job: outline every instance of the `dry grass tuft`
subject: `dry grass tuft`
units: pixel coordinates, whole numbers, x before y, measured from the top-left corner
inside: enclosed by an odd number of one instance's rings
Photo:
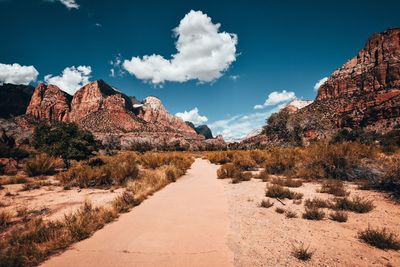
[[[307,247],[305,247],[303,243],[301,245],[297,247],[293,246],[292,255],[298,259],[304,261],[309,261],[314,253],[315,252],[313,252],[309,250],[309,246]]]
[[[297,179],[297,180],[290,178],[275,178],[273,179],[272,179],[271,183],[276,184],[281,186],[292,187],[296,188],[302,186],[303,182],[302,181]]]
[[[60,159],[48,156],[47,154],[41,154],[37,155],[33,158],[27,160],[24,167],[25,172],[30,176],[47,175],[51,175],[55,173],[55,171],[56,167],[60,165]]]
[[[305,207],[310,208],[331,208],[333,204],[332,203],[331,201],[322,199],[317,197],[315,197],[315,198],[311,200],[312,199],[307,199],[305,202]]]
[[[336,211],[334,212],[330,214],[329,213],[329,218],[334,221],[341,222],[346,222],[348,219],[348,214],[346,212],[342,211]]]
[[[285,213],[286,218],[296,218],[298,217],[296,212],[291,211],[287,210]]]
[[[260,207],[267,208],[269,208],[273,206],[274,204],[274,202],[271,202],[270,199],[266,199],[268,200],[262,200],[260,204]]]
[[[374,209],[374,205],[372,200],[368,200],[361,197],[356,196],[351,199],[347,198],[335,198],[334,201],[335,202],[333,207],[334,209],[352,211],[352,212],[361,213],[366,213],[371,211]]]
[[[0,211],[0,231],[3,230],[8,227],[11,222],[11,220],[12,216],[10,212],[3,210],[4,211]]]
[[[330,180],[323,182],[322,186],[319,192],[322,193],[326,193],[334,195],[340,197],[348,196],[350,194],[345,189],[344,183],[342,181],[336,180]]]
[[[276,207],[275,212],[280,213],[278,214],[282,214],[285,213],[285,209],[278,207]]]
[[[295,192],[292,191],[279,185],[276,185],[274,184],[267,187],[266,196],[269,197],[273,198],[277,198],[286,199],[284,198],[291,199],[301,199],[303,196],[303,194]]]
[[[325,213],[321,210],[317,208],[306,208],[305,211],[302,216],[304,219],[311,220],[321,220],[325,217]]]
[[[400,250],[400,241],[396,235],[394,233],[390,232],[385,228],[379,229],[375,229],[368,227],[366,230],[359,232],[359,238],[365,242],[375,247],[386,250],[389,249],[396,250]]]

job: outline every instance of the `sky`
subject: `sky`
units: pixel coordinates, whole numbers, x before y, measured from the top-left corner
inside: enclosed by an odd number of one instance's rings
[[[295,99],[315,99],[317,89],[333,71],[357,54],[371,34],[393,27],[400,27],[400,1],[310,1],[281,0],[277,1],[221,1],[215,0],[179,1],[77,0],[0,0],[0,83],[36,84],[41,81],[58,85],[62,90],[72,94],[81,86],[93,80],[102,79],[127,94],[142,99],[150,95],[158,96],[170,112],[196,124],[209,124],[214,134],[221,134],[228,140],[240,138],[261,127],[270,114]]]

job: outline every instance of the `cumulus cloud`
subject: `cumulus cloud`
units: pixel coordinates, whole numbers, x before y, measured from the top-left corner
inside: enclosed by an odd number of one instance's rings
[[[265,104],[259,104],[254,106],[254,109],[262,109],[269,106],[274,106],[278,104],[284,104],[290,101],[295,99],[296,97],[294,92],[283,90],[284,91],[280,92],[275,91],[269,94],[267,98],[264,103]]]
[[[4,64],[0,63],[0,85],[4,83],[21,84],[26,85],[33,81],[35,81],[39,73],[33,66],[20,66],[22,65],[16,63],[12,64]]]
[[[237,35],[225,32],[219,32],[220,24],[214,24],[209,16],[200,11],[195,11],[191,10],[180,22],[179,26],[172,31],[177,39],[176,44],[177,52],[171,56],[171,59],[167,59],[160,55],[146,55],[142,57],[134,57],[130,60],[125,60],[122,65],[128,72],[134,75],[139,79],[149,81],[154,84],[161,84],[166,81],[179,82],[184,82],[190,80],[197,80],[200,82],[210,82],[215,80],[222,76],[224,71],[236,60],[236,56]]]
[[[79,5],[76,1],[77,0],[45,0],[45,1],[54,3],[55,2],[59,2],[69,9],[69,10],[72,9],[79,9],[80,6]]]
[[[109,63],[111,66],[110,72],[110,76],[113,77],[119,76],[121,77],[123,76],[125,72],[124,71],[121,67],[122,59],[120,54],[118,54],[114,59],[109,61]]]
[[[259,112],[248,114],[242,114],[238,115],[225,119],[216,121],[208,125],[212,131],[216,135],[223,135],[224,139],[228,141],[233,141],[241,139],[245,137],[250,133],[258,129],[262,128],[265,124],[267,118],[273,113],[279,110],[281,107],[276,107],[272,109],[264,112]]]
[[[62,74],[58,76],[54,76],[50,74],[44,77],[46,83],[56,85],[62,90],[66,92],[71,95],[72,95],[80,88],[89,82],[90,75],[92,70],[90,66],[77,66],[79,67],[71,66],[73,67],[68,67],[63,70]]]
[[[181,118],[185,121],[188,121],[194,123],[192,124],[198,125],[203,124],[208,121],[208,118],[205,116],[201,116],[197,107],[196,107],[189,111],[179,112],[174,115]]]
[[[314,91],[318,91],[318,90],[320,87],[321,86],[328,80],[328,77],[325,77],[321,79],[314,85]]]

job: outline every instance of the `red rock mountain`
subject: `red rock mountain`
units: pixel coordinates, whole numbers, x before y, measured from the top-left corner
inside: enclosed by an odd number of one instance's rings
[[[90,131],[98,138],[103,140],[110,135],[118,136],[124,145],[128,145],[137,141],[156,142],[183,141],[181,140],[200,142],[204,140],[203,136],[199,135],[181,119],[169,114],[158,98],[152,96],[147,98],[142,102],[137,101],[135,97],[129,97],[116,89],[111,87],[102,80],[98,80],[84,86],[75,93],[73,97],[60,90],[57,86],[51,85],[39,84],[35,90],[32,97],[26,113],[38,119],[55,121],[72,122],[76,123],[85,129]]]
[[[324,84],[320,87],[315,101],[299,107],[290,105],[270,117],[262,133],[242,141],[242,145],[247,147],[257,145],[265,146],[271,143],[281,142],[295,144],[306,143],[311,139],[329,137],[341,128],[362,128],[368,131],[375,131],[383,133],[392,130],[395,126],[400,124],[400,28],[393,28],[380,33],[373,34],[367,41],[363,49],[354,57],[333,73]]]
[[[70,102],[72,97],[66,93],[60,90],[57,86],[51,85],[47,85],[40,83],[35,89],[28,107],[26,113],[31,115],[38,119],[42,119],[54,121],[69,121],[70,106]]]
[[[332,75],[319,89],[315,105],[329,105],[334,114],[333,119],[337,127],[365,127],[382,131],[389,129],[400,122],[400,28],[394,28],[381,33],[376,33],[369,38],[365,46],[358,54],[337,70]]]

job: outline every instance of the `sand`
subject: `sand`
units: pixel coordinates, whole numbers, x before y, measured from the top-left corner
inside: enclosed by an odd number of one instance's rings
[[[357,232],[368,227],[385,227],[398,234],[400,229],[400,206],[387,199],[383,193],[356,190],[354,185],[347,184],[347,188],[351,191],[351,196],[363,196],[373,200],[376,207],[373,211],[363,214],[349,213],[348,222],[340,223],[326,219],[319,221],[311,221],[300,218],[304,209],[303,204],[299,205],[293,204],[292,200],[285,200],[285,207],[277,201],[272,199],[274,206],[267,209],[258,206],[262,199],[269,199],[264,195],[266,183],[253,179],[251,181],[238,184],[232,184],[227,180],[220,181],[224,184],[229,203],[230,231],[228,243],[235,256],[235,266],[400,266],[400,252],[379,250],[360,241],[357,237]],[[304,193],[303,203],[305,199],[317,196],[321,198],[332,198],[329,194],[315,193],[321,185],[314,183],[305,183],[302,187],[291,190]],[[303,242],[314,254],[309,262],[304,263],[292,256],[293,245],[298,246]],[[275,213],[275,207],[280,207],[297,212],[298,218],[290,219],[286,218],[284,214]],[[325,210],[327,214],[330,210]]]
[[[229,227],[228,205],[224,190],[223,185],[216,177],[217,166],[209,164],[207,160],[197,159],[187,174],[174,183],[167,186],[152,196],[130,212],[121,216],[117,221],[106,226],[91,237],[74,245],[67,251],[46,261],[42,266],[233,266],[233,255],[226,243]]]

